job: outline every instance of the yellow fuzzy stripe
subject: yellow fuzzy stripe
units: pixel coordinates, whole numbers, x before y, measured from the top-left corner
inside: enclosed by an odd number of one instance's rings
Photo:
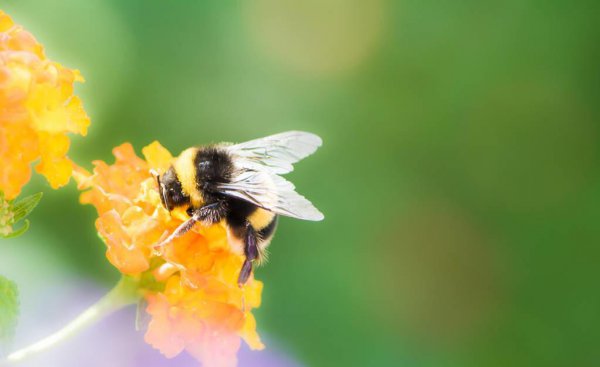
[[[197,188],[196,173],[196,169],[194,163],[194,159],[198,148],[190,148],[183,151],[177,158],[174,163],[174,167],[177,174],[178,178],[181,183],[183,192],[190,197],[193,207],[197,208],[203,205],[203,199],[201,194]]]
[[[273,219],[275,215],[274,213],[267,210],[261,208],[257,208],[257,210],[252,213],[248,218],[248,220],[252,226],[257,232],[269,225]]]

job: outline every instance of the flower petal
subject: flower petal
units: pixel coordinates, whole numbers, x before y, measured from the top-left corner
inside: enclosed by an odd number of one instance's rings
[[[0,143],[0,191],[4,192],[8,200],[16,197],[30,178],[30,164],[41,157],[36,170],[45,176],[52,187],[57,188],[67,183],[72,173],[72,163],[66,156],[70,143],[66,133],[86,134],[89,123],[89,119],[79,98],[73,95],[73,82],[82,80],[78,73],[46,58],[43,47],[30,33],[15,25],[9,16],[0,9],[0,107]]]
[[[167,244],[161,253],[152,252],[152,247],[190,217],[182,210],[167,211],[161,204],[155,179],[150,173],[150,168],[163,172],[171,165],[172,155],[156,141],[143,149],[145,161],[136,156],[132,146],[127,143],[113,149],[116,160],[112,166],[97,160],[92,174],[76,166],[74,174],[80,189],[87,190],[81,194],[81,202],[95,204],[99,214],[96,227],[107,246],[107,258],[120,272],[152,279],[146,289],[147,311],[151,317],[145,340],[167,357],[173,357],[185,349],[206,366],[234,366],[242,337],[254,349],[264,348],[256,331],[256,321],[250,311],[259,306],[263,284],[252,277],[242,289],[238,286],[237,279],[244,258],[233,250],[228,242],[225,224],[218,224],[208,227],[197,224],[191,231]]]

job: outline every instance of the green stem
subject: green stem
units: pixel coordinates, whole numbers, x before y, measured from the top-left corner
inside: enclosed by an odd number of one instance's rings
[[[48,349],[64,341],[116,311],[128,305],[136,303],[139,299],[138,282],[130,277],[122,277],[113,289],[111,290],[97,302],[82,313],[60,330],[41,340],[33,344],[9,354],[5,361],[0,362],[0,366],[9,365],[17,362]]]

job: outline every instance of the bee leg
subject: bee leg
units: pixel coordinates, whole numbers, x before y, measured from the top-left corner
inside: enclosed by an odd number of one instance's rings
[[[206,205],[198,209],[189,208],[187,212],[191,218],[184,222],[178,227],[164,240],[153,247],[155,251],[160,252],[164,246],[176,238],[182,236],[193,228],[196,223],[200,221],[207,225],[210,225],[220,221],[227,213],[227,206],[225,201],[220,200]]]
[[[227,215],[228,211],[228,207],[226,201],[222,200],[217,200],[217,201],[207,204],[201,207],[193,212],[193,217],[195,217],[206,225],[211,225],[220,221]]]
[[[184,222],[178,227],[165,239],[159,243],[153,246],[154,251],[161,252],[164,246],[176,238],[182,236],[190,230],[192,229],[195,224],[199,219],[195,216],[192,216],[191,218]]]
[[[244,241],[245,246],[244,251],[246,257],[239,275],[238,280],[238,285],[241,287],[246,283],[249,277],[252,272],[252,262],[257,259],[259,255],[257,234],[253,227],[248,223],[246,226],[246,231]]]

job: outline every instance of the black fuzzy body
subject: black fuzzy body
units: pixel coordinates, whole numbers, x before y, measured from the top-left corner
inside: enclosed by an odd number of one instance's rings
[[[201,221],[208,223],[215,223],[225,219],[231,235],[244,243],[253,242],[247,238],[251,234],[259,248],[263,247],[272,237],[276,228],[277,220],[277,215],[266,225],[261,228],[253,228],[248,218],[260,208],[256,204],[237,198],[226,195],[219,190],[219,185],[230,182],[234,174],[234,164],[233,159],[227,151],[219,145],[198,147],[193,156],[193,167],[195,171],[196,188],[204,201],[200,207],[194,207],[189,196],[184,194],[181,183],[173,166],[159,179],[159,183],[165,187],[165,192],[161,196],[164,206],[171,210],[175,207],[185,206],[190,216],[195,216]],[[253,259],[258,258],[259,254],[254,255],[254,251],[245,249],[246,255]]]
[[[200,191],[206,205],[219,201],[224,202],[227,209],[227,212],[224,218],[227,222],[228,226],[236,230],[246,228],[248,217],[257,210],[257,206],[252,203],[233,197],[225,195],[219,191],[218,185],[224,183],[229,183],[233,173],[233,162],[228,153],[216,146],[204,147],[199,149],[194,158],[194,166],[196,170],[196,175],[197,189]]]
[[[194,167],[196,171],[196,188],[200,191],[205,202],[208,204],[217,200],[224,200],[228,199],[225,195],[221,194],[218,189],[218,184],[230,182],[234,168],[232,159],[228,153],[217,146],[207,146],[198,149],[194,157]]]
[[[263,259],[264,251],[274,233],[277,223],[277,218],[275,214],[268,224],[260,228],[253,227],[250,218],[257,210],[265,210],[252,203],[235,197],[226,195],[219,191],[219,185],[230,182],[234,173],[234,166],[232,157],[223,149],[218,146],[199,147],[194,158],[194,166],[196,170],[196,185],[204,201],[203,208],[190,208],[194,213],[200,213],[200,217],[208,218],[210,222],[216,222],[225,219],[230,235],[243,245],[243,249],[246,259],[239,277],[240,284],[245,283],[252,270],[252,262]],[[215,207],[204,214],[203,209],[211,206]]]

